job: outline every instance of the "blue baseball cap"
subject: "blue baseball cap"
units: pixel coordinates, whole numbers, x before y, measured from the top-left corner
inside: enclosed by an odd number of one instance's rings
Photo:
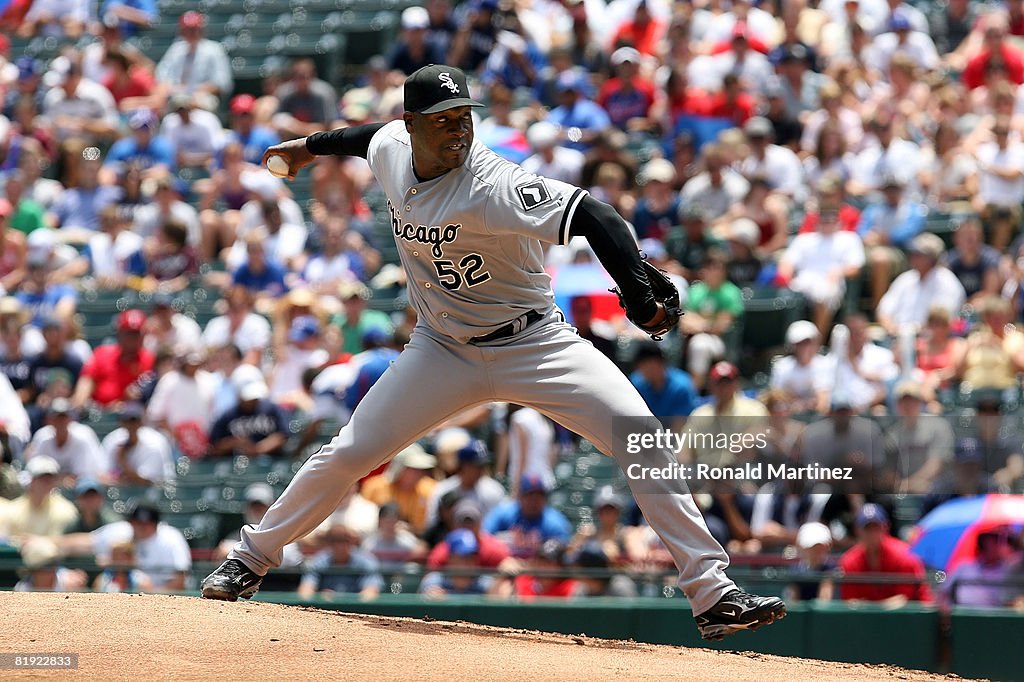
[[[959,463],[981,463],[984,459],[984,454],[977,439],[972,437],[964,437],[957,441],[954,448],[954,453],[955,461]]]
[[[521,478],[520,485],[520,494],[525,494],[533,492],[542,492],[546,493],[548,490],[547,484],[542,477],[536,474],[526,474]]]
[[[873,523],[886,524],[890,521],[883,507],[873,503],[867,503],[861,509],[856,517],[856,523],[857,527],[862,528]]]
[[[890,16],[889,27],[890,31],[911,30],[911,23],[908,17],[903,12],[895,12]]]
[[[316,336],[320,333],[320,324],[316,317],[311,315],[303,315],[293,319],[289,332],[288,339],[292,342],[299,342],[307,340]]]
[[[491,459],[486,445],[480,439],[472,439],[456,452],[458,463],[462,464],[466,463],[470,464],[485,465],[489,463]]]
[[[103,488],[101,484],[95,479],[90,477],[84,477],[79,479],[75,486],[74,493],[76,497],[80,496],[88,492],[95,491],[102,494]]]
[[[444,541],[448,544],[451,556],[467,556],[479,553],[479,544],[477,539],[473,532],[466,528],[460,528],[450,532],[446,537]]]
[[[28,56],[21,56],[14,62],[18,70],[18,80],[23,81],[43,73],[44,67],[41,61]]]
[[[152,130],[156,127],[157,119],[150,109],[139,109],[132,112],[128,119],[128,125],[131,130],[138,130],[143,129]]]

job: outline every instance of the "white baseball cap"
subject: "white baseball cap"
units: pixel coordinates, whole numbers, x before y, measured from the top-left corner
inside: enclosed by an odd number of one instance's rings
[[[676,170],[674,165],[669,161],[663,158],[655,158],[646,162],[641,168],[638,174],[638,180],[642,185],[652,181],[667,183],[675,182],[676,177]]]
[[[241,401],[262,400],[269,396],[269,390],[265,382],[261,381],[254,381],[248,383],[241,388],[239,392],[239,396]]]
[[[60,467],[56,460],[48,456],[42,455],[37,455],[29,460],[25,467],[26,471],[33,479],[43,475],[57,475],[60,471]]]
[[[405,9],[401,15],[401,27],[405,29],[424,29],[429,27],[430,21],[428,13],[425,8],[418,6],[412,6]]]
[[[811,322],[807,320],[799,320],[792,323],[788,328],[786,334],[786,344],[793,346],[804,341],[815,339],[819,338],[820,334],[816,326]]]
[[[613,52],[610,58],[610,62],[612,66],[618,66],[629,61],[634,64],[639,64],[641,59],[641,54],[634,47],[625,46],[619,48]]]
[[[832,535],[830,529],[820,522],[811,522],[804,524],[799,528],[796,541],[797,546],[802,549],[807,549],[819,545],[831,546],[832,542]]]
[[[557,126],[547,121],[539,121],[532,124],[527,130],[526,134],[527,140],[530,146],[535,149],[548,147],[556,144],[559,137],[559,130]]]
[[[729,231],[729,238],[733,240],[738,241],[752,247],[756,245],[760,238],[760,230],[756,222],[749,218],[738,218],[731,223]]]

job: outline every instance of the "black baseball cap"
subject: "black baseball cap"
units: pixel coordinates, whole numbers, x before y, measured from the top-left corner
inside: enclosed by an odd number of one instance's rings
[[[451,66],[430,64],[417,70],[406,79],[404,87],[404,107],[406,111],[424,114],[431,114],[462,106],[483,107],[483,104],[468,97],[469,89],[465,74],[460,69]]]

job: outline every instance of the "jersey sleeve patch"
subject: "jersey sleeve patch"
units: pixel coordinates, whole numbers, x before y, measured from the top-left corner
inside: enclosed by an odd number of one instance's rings
[[[516,192],[524,210],[528,212],[538,207],[548,203],[553,199],[552,195],[549,191],[542,179],[536,179],[532,181],[516,187]]]

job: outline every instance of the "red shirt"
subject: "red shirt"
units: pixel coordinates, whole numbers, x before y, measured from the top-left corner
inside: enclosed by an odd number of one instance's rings
[[[734,102],[729,102],[724,92],[719,92],[709,97],[707,112],[708,116],[719,118],[727,118],[739,126],[754,115],[756,104],[755,100],[748,94],[744,92],[739,93]]]
[[[480,532],[476,535],[479,545],[478,561],[480,566],[488,568],[497,568],[502,561],[510,556],[510,550],[506,545],[494,536],[484,532]],[[428,569],[437,570],[447,565],[450,553],[450,548],[447,542],[441,542],[429,553],[426,564]]]
[[[915,555],[911,553],[907,544],[891,536],[885,536],[882,541],[880,561],[878,568],[869,568],[866,551],[863,545],[857,544],[841,556],[839,563],[840,569],[848,575],[879,573],[912,575],[917,582],[925,579],[925,571],[922,561]],[[904,595],[911,601],[932,602],[932,596],[928,585],[922,582],[903,584],[842,583],[841,588],[841,599],[846,600],[858,599],[862,600],[879,601],[898,595]]]
[[[567,598],[573,595],[576,589],[576,579],[560,579],[544,588],[537,578],[527,575],[518,575],[514,581],[516,595],[520,597],[548,597]]]
[[[664,23],[651,18],[645,25],[641,25],[634,21],[627,21],[619,27],[611,43],[612,47],[619,45],[630,45],[642,54],[648,56],[657,55],[658,43],[664,34],[666,27]]]
[[[112,74],[108,74],[102,83],[111,93],[116,103],[120,104],[123,99],[134,97],[145,97],[151,95],[155,82],[153,75],[144,69],[134,66],[130,68],[125,84],[119,86],[115,84]]]
[[[141,349],[136,357],[130,360],[122,359],[122,349],[117,343],[97,347],[92,357],[82,370],[82,376],[92,378],[95,383],[92,399],[103,405],[126,399],[125,390],[140,378],[143,374],[152,370],[155,364],[155,355],[147,349]]]
[[[969,89],[974,89],[985,84],[985,70],[992,57],[991,53],[986,50],[971,58],[962,73],[961,80]],[[1013,82],[1017,84],[1024,83],[1024,60],[1020,51],[1009,45],[1003,44],[1000,49],[1002,60],[1006,66],[1006,75]]]
[[[860,218],[860,211],[852,206],[844,205],[839,208],[837,219],[841,231],[855,232]],[[818,229],[819,213],[815,212],[808,212],[798,230],[800,234],[813,232]]]

